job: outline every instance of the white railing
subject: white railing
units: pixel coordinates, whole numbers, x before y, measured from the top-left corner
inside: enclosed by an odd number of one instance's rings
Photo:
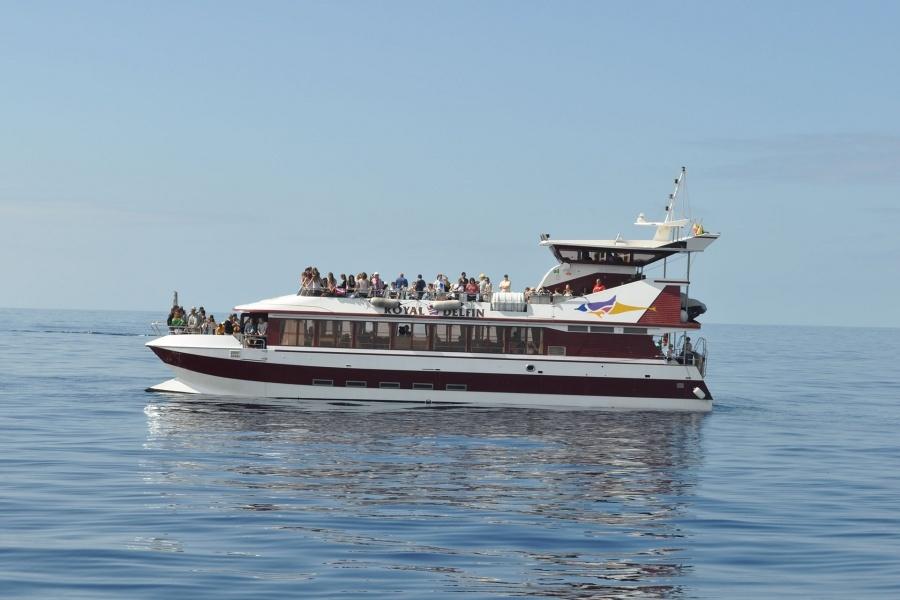
[[[707,369],[708,350],[707,345],[707,340],[702,337],[690,342],[690,346],[686,344],[687,339],[685,335],[682,335],[676,350],[671,355],[667,355],[670,361],[676,361],[681,364],[696,366],[700,372],[701,376],[705,377]]]
[[[154,321],[149,325],[156,336],[173,335],[199,335],[203,334],[210,335],[214,334],[214,330],[208,330],[204,331],[202,327],[198,326],[193,327],[186,325],[169,325],[163,321]]]

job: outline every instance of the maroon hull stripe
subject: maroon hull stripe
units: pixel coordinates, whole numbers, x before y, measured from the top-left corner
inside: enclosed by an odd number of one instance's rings
[[[597,378],[543,375],[538,373],[521,375],[410,371],[392,371],[368,369],[313,367],[255,362],[200,356],[152,346],[153,351],[167,364],[200,373],[219,377],[280,384],[311,385],[313,379],[331,379],[335,387],[343,387],[346,381],[365,381],[370,388],[378,388],[381,382],[399,383],[401,389],[411,389],[414,384],[432,384],[435,390],[444,390],[447,385],[465,384],[468,391],[500,393],[515,393],[664,398],[695,398],[691,390],[699,386],[710,400],[711,395],[704,382],[688,380],[613,378]]]

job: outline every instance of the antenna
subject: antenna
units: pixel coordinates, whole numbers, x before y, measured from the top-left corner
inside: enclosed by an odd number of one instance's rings
[[[669,201],[666,207],[666,216],[664,222],[668,223],[669,222],[675,220],[675,215],[674,213],[678,195],[686,175],[686,168],[682,166],[680,174],[674,181],[674,190],[669,196]]]

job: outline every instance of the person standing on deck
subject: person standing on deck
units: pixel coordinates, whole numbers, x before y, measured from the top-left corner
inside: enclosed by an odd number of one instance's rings
[[[416,299],[422,299],[423,292],[426,290],[427,285],[423,278],[421,274],[419,274],[414,284],[416,293]]]

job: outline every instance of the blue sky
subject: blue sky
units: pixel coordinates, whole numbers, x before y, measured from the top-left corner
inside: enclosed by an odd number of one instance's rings
[[[176,288],[185,303],[221,308],[296,290],[299,272],[310,263],[325,271],[398,273],[509,273],[517,288],[537,282],[553,261],[537,244],[539,232],[562,238],[632,237],[649,233],[630,225],[639,211],[658,218],[680,166],[687,165],[692,213],[723,237],[695,262],[693,294],[708,304],[707,322],[900,326],[898,312],[888,309],[900,292],[900,81],[897,3],[303,2],[77,2],[0,2],[0,255],[0,307],[166,309]]]

